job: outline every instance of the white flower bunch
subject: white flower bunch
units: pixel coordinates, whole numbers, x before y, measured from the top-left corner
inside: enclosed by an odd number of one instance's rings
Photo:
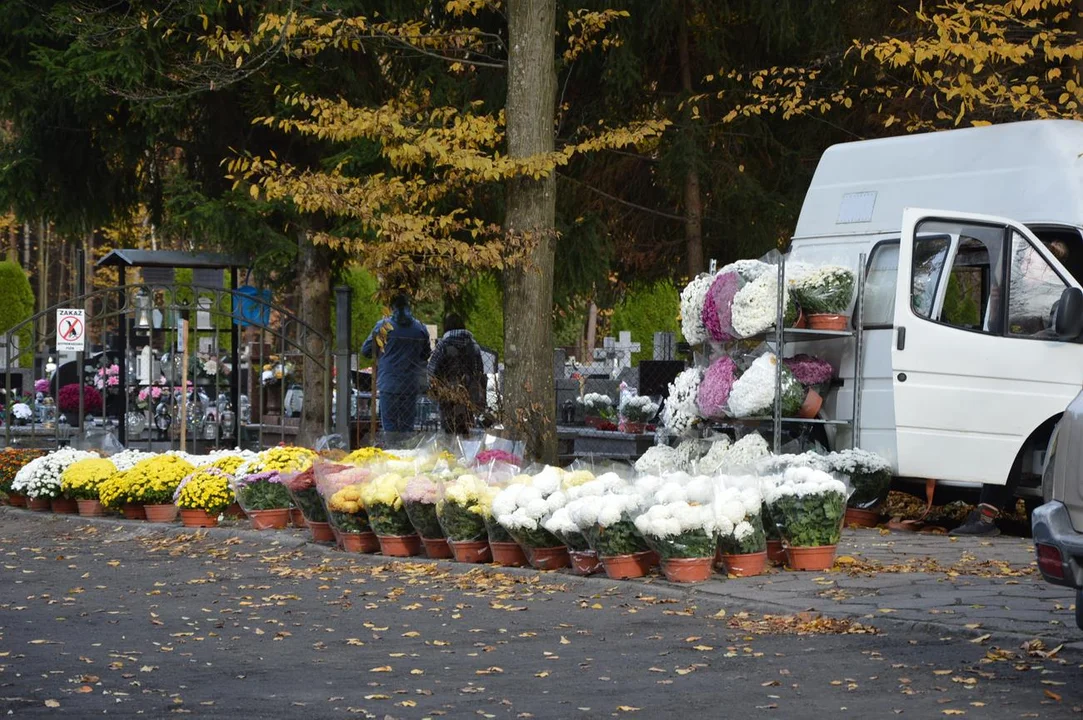
[[[728,436],[723,435],[711,442],[708,451],[699,460],[696,465],[695,470],[703,474],[712,475],[718,474],[722,468],[722,464],[731,447],[731,442]]]
[[[877,473],[891,470],[891,464],[877,453],[855,448],[834,452],[822,459],[822,466],[818,469],[829,470],[848,475]]]
[[[811,263],[800,261],[788,260],[785,267],[785,280],[788,286],[792,288],[811,273],[817,270],[820,266]]]
[[[778,278],[776,272],[765,272],[754,281],[747,284],[735,294],[732,306],[732,325],[737,335],[746,338],[762,333],[774,326],[777,318]],[[788,291],[784,296],[784,313],[790,302]]]
[[[824,265],[797,277],[791,286],[796,297],[806,311],[812,313],[841,313],[848,310],[853,294],[855,275],[853,271],[847,267],[835,265]]]
[[[12,407],[12,414],[14,418],[21,421],[25,421],[31,419],[33,412],[29,406],[25,403],[20,402],[14,404]]]
[[[677,449],[667,445],[656,445],[649,448],[634,464],[635,470],[639,473],[649,474],[647,473],[659,474],[678,469],[680,464]]]
[[[608,527],[638,512],[644,500],[640,495],[630,491],[616,492],[594,497],[583,497],[573,502],[569,503],[567,507],[570,519],[580,531],[588,530],[596,525],[602,527]]]
[[[827,472],[830,468],[827,458],[811,451],[800,454],[794,454],[772,455],[762,458],[755,466],[756,473],[763,476],[770,475],[783,475],[787,469],[794,467],[802,467],[811,468]]]
[[[213,463],[223,457],[240,457],[246,462],[258,459],[258,453],[253,451],[237,447],[233,449],[221,449],[212,451],[204,455],[194,455],[186,458],[190,463],[197,467],[201,467]]]
[[[716,491],[715,502],[719,507],[719,512],[733,522],[735,535],[738,531],[742,533],[751,532],[751,528],[756,516],[761,515],[763,500],[760,479],[749,476],[731,476],[723,479],[722,488]],[[742,525],[749,525],[747,530]],[[739,541],[745,537],[738,537]]]
[[[719,462],[719,468],[715,471],[733,473],[754,469],[762,459],[768,457],[770,453],[766,440],[757,433],[750,433],[740,439],[731,446]]]
[[[662,421],[664,426],[678,436],[687,434],[695,425],[698,421],[697,393],[702,377],[701,369],[693,367],[686,370],[679,374],[669,386],[669,395],[662,413]]]
[[[841,495],[844,501],[848,494],[846,485],[826,472],[808,467],[790,467],[777,483],[764,483],[764,497],[769,505],[776,503],[781,497],[792,496],[803,498],[811,496],[832,494]]]
[[[675,473],[662,478],[662,484],[648,497],[651,504],[666,504],[678,502],[685,502],[693,504],[709,504],[713,498],[718,484],[713,478],[706,476],[692,476],[686,473]]]
[[[685,533],[701,530],[709,535],[717,535],[721,530],[732,531],[732,524],[724,517],[716,514],[714,504],[695,504],[681,500],[653,505],[645,512],[636,517],[634,523],[637,530],[643,535],[651,538],[662,539],[674,537]]]
[[[600,411],[612,409],[614,405],[613,399],[607,395],[599,393],[587,393],[577,401],[584,406],[589,411]]]
[[[530,483],[515,483],[501,490],[493,499],[493,515],[501,525],[510,531],[523,530],[531,531],[543,528],[543,521],[567,502],[566,494],[559,492],[564,472],[558,468],[547,467],[531,478]]]
[[[776,373],[777,357],[772,353],[766,353],[755,360],[746,372],[741,375],[734,383],[728,399],[729,411],[735,418],[745,418],[761,415],[772,410],[775,399]]]
[[[723,274],[730,272],[736,272],[747,283],[752,282],[756,280],[769,270],[775,271],[775,266],[753,259],[742,259],[726,265],[718,273]]]
[[[17,472],[12,482],[12,491],[35,499],[44,498],[58,498],[61,493],[61,474],[71,465],[80,460],[99,457],[97,453],[77,450],[70,448],[62,448],[49,454],[32,460]]]
[[[682,291],[680,297],[680,311],[682,334],[688,343],[694,345],[706,342],[709,337],[702,320],[703,307],[708,292],[714,280],[714,276],[704,273],[693,279]]]
[[[126,449],[110,457],[118,471],[126,471],[131,469],[139,462],[150,457],[153,457],[156,453],[135,449]]]
[[[649,396],[627,396],[621,403],[619,408],[619,412],[621,416],[634,422],[646,422],[652,419],[657,413],[659,408],[659,404],[654,402]]]
[[[687,472],[692,471],[700,459],[706,452],[709,448],[709,443],[703,440],[694,438],[688,438],[680,442],[676,448],[679,464],[678,469]]]

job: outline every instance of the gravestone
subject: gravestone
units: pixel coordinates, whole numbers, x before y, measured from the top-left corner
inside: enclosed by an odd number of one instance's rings
[[[593,357],[597,360],[605,361],[609,374],[614,374],[624,368],[632,367],[632,354],[640,351],[641,343],[632,342],[630,331],[621,331],[617,339],[610,337],[604,338],[602,348],[593,350]]]

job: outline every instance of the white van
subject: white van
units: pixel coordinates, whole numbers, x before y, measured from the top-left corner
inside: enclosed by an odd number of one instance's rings
[[[940,481],[946,484],[1006,483],[1011,472],[1022,472],[1021,494],[1037,494],[1043,458],[1055,423],[1083,385],[1083,345],[1074,338],[1058,338],[1053,328],[1053,309],[1067,289],[1083,285],[1083,122],[1048,120],[1016,123],[843,144],[829,148],[822,157],[804,202],[791,247],[793,259],[856,265],[860,254],[867,255],[861,409],[857,445],[890,459],[899,478]],[[801,349],[822,354],[837,363],[844,383],[825,410],[836,419],[853,419],[853,344],[819,343]],[[851,430],[839,428],[835,444],[849,446]]]

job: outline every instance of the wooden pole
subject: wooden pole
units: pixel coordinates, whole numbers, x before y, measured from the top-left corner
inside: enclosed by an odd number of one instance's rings
[[[180,448],[182,451],[186,450],[187,408],[187,396],[188,374],[189,359],[188,338],[188,321],[185,319],[180,319],[180,341],[182,348],[182,362],[181,385],[182,392],[180,410]]]

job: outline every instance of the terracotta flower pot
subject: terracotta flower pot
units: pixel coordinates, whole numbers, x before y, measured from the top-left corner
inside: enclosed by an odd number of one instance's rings
[[[408,557],[420,555],[422,546],[421,539],[417,534],[412,535],[396,536],[386,536],[378,535],[380,550],[381,554],[391,557]]]
[[[422,538],[422,542],[424,546],[427,557],[431,559],[449,559],[454,556],[446,538],[437,538],[433,539],[427,538]]]
[[[713,557],[703,557],[701,558],[672,558],[661,561],[662,572],[668,581],[678,583],[692,583],[706,581],[710,577],[712,570]]]
[[[812,571],[819,571],[828,569],[833,565],[837,546],[830,545],[828,546],[804,547],[793,547],[787,548],[787,566],[793,570]]]
[[[631,421],[621,420],[618,424],[618,431],[631,434],[643,434],[646,430],[646,423],[642,422],[637,422]]]
[[[805,419],[811,419],[817,416],[823,404],[823,398],[816,390],[809,388],[804,400],[798,412],[799,417]]]
[[[179,512],[183,527],[193,527],[197,528],[204,527],[216,527],[218,524],[218,516],[201,509],[187,509],[181,508]]]
[[[660,566],[661,560],[660,555],[655,551],[650,550],[634,554],[643,567],[645,573],[649,573],[652,568]]]
[[[26,507],[27,499],[25,495],[16,493],[10,493],[8,496],[8,503],[13,507]]]
[[[307,527],[306,520],[302,512],[299,508],[291,508],[290,513],[290,518],[292,526],[299,529]]]
[[[560,546],[541,548],[524,548],[528,560],[531,566],[536,569],[546,571],[564,568],[571,566],[567,546]]]
[[[176,520],[178,513],[178,506],[171,504],[148,504],[143,507],[146,514],[146,518],[149,522],[162,523],[171,523]]]
[[[808,314],[808,322],[810,328],[816,330],[844,331],[848,329],[849,320],[849,316],[838,314]]]
[[[770,563],[774,565],[781,565],[785,563],[786,559],[786,554],[784,546],[781,540],[767,540],[767,558]]]
[[[104,515],[104,508],[98,500],[85,500],[81,499],[76,501],[78,509],[78,515],[86,517],[99,517]]]
[[[877,510],[870,510],[847,507],[845,513],[844,525],[849,527],[868,528],[874,528],[879,524],[881,513]]]
[[[792,326],[793,328],[798,329],[804,329],[808,327],[808,320],[802,309],[798,308],[799,313],[797,317]]]
[[[59,514],[78,514],[78,505],[76,501],[68,498],[55,498],[50,501],[50,505],[52,512]]]
[[[596,552],[591,550],[583,551],[569,550],[569,556],[573,573],[577,575],[588,576],[602,571],[603,569],[600,559]]]
[[[617,580],[644,577],[648,571],[645,565],[644,559],[632,554],[627,555],[609,556],[600,557],[608,578]]]
[[[369,553],[376,553],[380,548],[380,544],[378,539],[374,532],[352,533],[346,533],[338,532],[337,538],[340,549],[348,552]]]
[[[490,547],[494,563],[506,567],[525,567],[528,563],[526,556],[522,548],[516,542],[490,542]]]
[[[491,562],[493,556],[488,541],[448,541],[453,553],[456,561],[464,563],[487,563]]]
[[[740,577],[749,577],[761,575],[765,570],[769,554],[765,551],[757,553],[728,555],[724,553],[721,557],[723,569],[729,575]]]
[[[147,518],[145,512],[144,505],[141,503],[125,503],[122,508],[123,518],[131,520],[146,520]]]
[[[237,502],[233,502],[225,511],[224,515],[229,518],[244,519],[247,517],[243,509]]]
[[[312,540],[315,542],[336,542],[336,537],[329,523],[325,522],[309,521],[307,526],[311,533]]]
[[[28,496],[27,498],[26,507],[30,510],[40,512],[48,512],[51,508],[51,501],[47,498],[32,498]]]
[[[254,510],[247,512],[252,528],[258,530],[283,529],[287,527],[289,520],[289,508],[276,508],[278,509],[260,510]]]

